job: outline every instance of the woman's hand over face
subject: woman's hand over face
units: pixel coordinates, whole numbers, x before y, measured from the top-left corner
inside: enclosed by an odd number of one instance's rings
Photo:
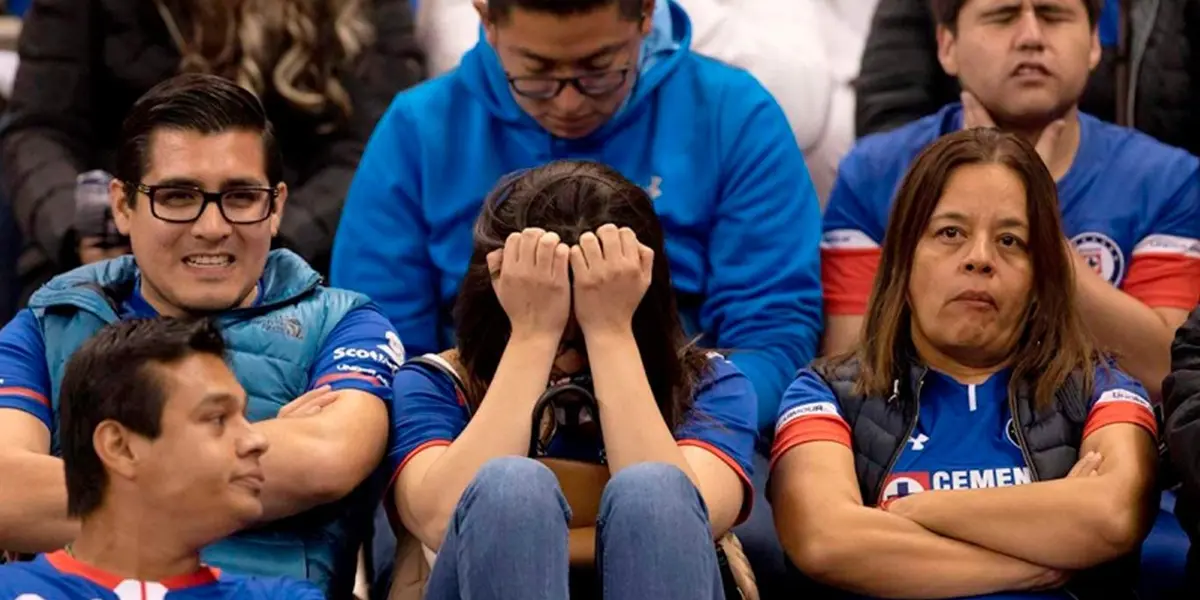
[[[596,334],[625,332],[632,330],[632,317],[651,282],[654,251],[638,241],[632,229],[605,224],[592,233],[586,233],[580,237],[579,244],[570,249],[570,258],[574,279],[574,308],[576,320],[585,337]]]
[[[529,228],[519,233],[510,234],[503,249],[496,250],[488,254],[487,261],[494,288],[500,304],[510,320],[513,336],[552,337],[556,344],[561,337],[571,311],[571,293],[568,275],[569,248],[563,244],[557,234],[537,228]]]

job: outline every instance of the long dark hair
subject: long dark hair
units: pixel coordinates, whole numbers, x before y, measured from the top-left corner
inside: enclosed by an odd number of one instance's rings
[[[565,244],[575,245],[581,235],[608,223],[633,229],[639,241],[654,251],[652,282],[632,318],[633,331],[651,389],[665,422],[672,428],[679,425],[692,404],[693,390],[707,368],[705,352],[687,342],[678,313],[665,252],[662,228],[647,193],[611,168],[598,163],[582,161],[558,161],[511,175],[500,182],[487,199],[474,228],[474,250],[454,310],[460,362],[469,376],[468,388],[482,389],[492,380],[511,333],[511,324],[495,293],[486,260],[487,253],[503,247],[507,236],[533,226],[557,233]],[[478,403],[483,396],[473,392],[467,402]]]
[[[1011,170],[1024,183],[1029,226],[1028,250],[1032,266],[1032,286],[1023,333],[1013,351],[1013,373],[1010,386],[1010,395],[1021,382],[1034,382],[1034,396],[1037,407],[1049,406],[1058,388],[1076,371],[1083,378],[1084,390],[1091,391],[1096,354],[1091,338],[1076,307],[1073,267],[1060,222],[1056,183],[1033,147],[1019,137],[989,129],[973,129],[945,136],[928,147],[912,164],[898,191],[882,247],[881,258],[864,324],[864,339],[858,351],[860,366],[859,393],[888,396],[909,347],[911,310],[908,291],[914,253],[952,173],[963,166],[978,164],[1000,164]]]

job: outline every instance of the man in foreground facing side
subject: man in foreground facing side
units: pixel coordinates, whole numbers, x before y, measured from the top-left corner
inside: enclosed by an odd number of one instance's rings
[[[80,519],[80,531],[73,544],[29,562],[0,567],[0,598],[63,600],[81,598],[115,598],[119,600],[178,599],[318,599],[323,597],[312,584],[279,579],[251,579],[225,575],[200,563],[199,549],[256,521],[262,514],[263,470],[259,459],[268,449],[268,441],[246,419],[247,395],[224,361],[225,346],[219,331],[208,320],[153,319],[124,320],[102,330],[77,351],[67,366],[60,396],[60,427],[70,516]]]

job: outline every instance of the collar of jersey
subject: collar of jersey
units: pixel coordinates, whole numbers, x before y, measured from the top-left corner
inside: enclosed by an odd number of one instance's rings
[[[63,550],[45,555],[47,562],[61,573],[81,577],[107,589],[114,589],[129,579],[112,574],[80,561]],[[215,583],[220,575],[219,570],[203,566],[198,570],[190,574],[171,577],[157,582],[165,588],[175,590],[195,587]]]

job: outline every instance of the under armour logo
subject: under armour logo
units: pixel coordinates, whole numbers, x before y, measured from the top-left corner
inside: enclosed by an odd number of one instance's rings
[[[650,182],[649,186],[647,186],[646,191],[651,200],[655,200],[663,194],[660,188],[663,179],[659,176],[652,176]]]
[[[925,448],[925,443],[929,441],[930,438],[924,434],[919,434],[915,437],[910,437],[909,441],[912,445],[912,449],[915,451],[921,451]]]

